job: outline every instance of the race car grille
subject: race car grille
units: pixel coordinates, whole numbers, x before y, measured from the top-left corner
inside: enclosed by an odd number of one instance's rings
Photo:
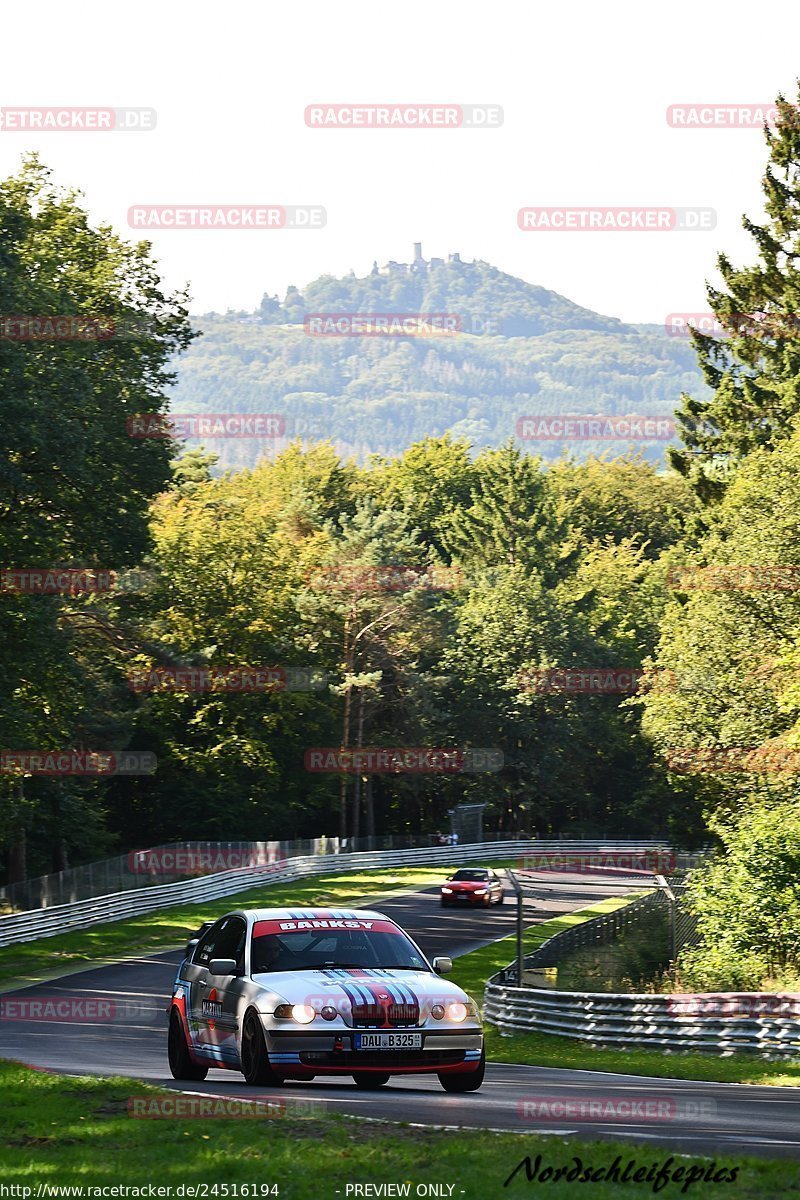
[[[417,1003],[407,1004],[394,1003],[386,1007],[379,1004],[368,1004],[354,1005],[352,1009],[352,1022],[355,1027],[379,1027],[388,1025],[395,1026],[404,1026],[417,1025],[419,1021],[419,1007]]]
[[[435,1068],[464,1063],[465,1050],[444,1051],[400,1050],[378,1051],[373,1054],[363,1051],[322,1052],[312,1051],[300,1051],[300,1060],[304,1065],[321,1067],[325,1066],[347,1068],[371,1067],[376,1068],[396,1066],[405,1067],[424,1066]]]

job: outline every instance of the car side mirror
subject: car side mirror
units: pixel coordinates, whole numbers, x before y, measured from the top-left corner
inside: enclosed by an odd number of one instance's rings
[[[188,957],[194,950],[198,944],[199,939],[195,938],[188,941],[185,948],[185,955]]]
[[[444,975],[450,973],[452,970],[452,958],[442,956],[434,958],[432,964],[434,972],[439,975]]]
[[[236,974],[237,970],[237,961],[231,958],[211,959],[208,969],[211,975],[220,976],[232,976]]]

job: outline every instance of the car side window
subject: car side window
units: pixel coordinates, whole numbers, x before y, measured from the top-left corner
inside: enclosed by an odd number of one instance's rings
[[[231,917],[222,935],[222,943],[215,953],[214,957],[235,959],[237,965],[237,970],[244,971],[244,951],[247,927],[244,919],[237,917]]]
[[[197,946],[192,960],[194,964],[207,967],[213,958],[232,958],[236,960],[239,967],[243,966],[243,954],[246,932],[246,923],[241,917],[226,917],[214,924],[201,939]]]
[[[214,954],[214,949],[220,935],[221,931],[222,922],[220,921],[211,926],[200,939],[194,951],[192,962],[197,965],[207,966]]]

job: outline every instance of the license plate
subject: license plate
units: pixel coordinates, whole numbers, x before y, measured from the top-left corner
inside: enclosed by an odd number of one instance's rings
[[[422,1035],[418,1033],[371,1032],[369,1033],[358,1033],[353,1036],[356,1050],[422,1049]]]

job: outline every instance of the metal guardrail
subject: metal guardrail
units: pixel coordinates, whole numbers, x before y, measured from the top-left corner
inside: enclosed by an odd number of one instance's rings
[[[436,841],[434,834],[394,833],[356,839],[328,837],[294,840],[228,841],[192,840],[134,850],[124,854],[14,883],[0,884],[0,904],[18,912],[61,905],[95,897],[177,881],[187,877],[213,874],[238,867],[266,865],[277,860],[303,856],[408,849],[450,844],[449,840]],[[560,859],[579,849],[583,853],[602,852],[619,843],[612,837],[602,839],[542,840],[535,842],[505,833],[487,833],[474,834],[471,839],[461,836],[461,844],[519,841],[536,848],[531,853]],[[663,850],[663,840],[622,843],[648,855]],[[182,866],[170,872],[166,864],[169,859],[182,859]],[[158,866],[150,870],[147,864],[158,859]],[[458,810],[483,807],[459,805]],[[193,864],[191,870],[186,869],[187,861]]]
[[[395,834],[341,840],[337,837],[323,837],[297,840],[223,841],[198,840],[175,842],[132,851],[103,860],[91,862],[45,875],[12,883],[0,884],[0,904],[17,912],[65,904],[98,896],[178,881],[187,877],[215,874],[224,870],[269,864],[279,859],[330,853],[348,853],[408,849],[451,843],[434,841],[435,835]],[[488,834],[471,839],[482,842],[510,841],[508,834]],[[172,859],[177,868],[171,871],[166,864]],[[150,869],[149,864],[155,861],[158,865]]]
[[[547,842],[526,839],[449,846],[342,854],[303,855],[269,864],[224,872],[162,885],[113,893],[65,904],[0,917],[0,946],[44,938],[106,922],[116,921],[169,907],[213,900],[268,883],[286,882],[314,875],[361,869],[377,869],[381,867],[448,864],[511,857],[549,848],[587,850],[599,848],[612,851],[631,847],[662,847],[664,843],[584,842]]]
[[[483,1017],[504,1032],[541,1032],[574,1038],[593,1045],[644,1046],[659,1050],[728,1053],[744,1050],[777,1057],[800,1056],[800,993],[631,993],[619,994],[558,991],[517,985],[517,968],[515,963],[494,975],[486,984]],[[602,941],[636,921],[637,912],[669,902],[661,891],[636,899],[626,906],[556,934],[524,959],[525,969],[555,965],[565,952]]]
[[[504,1031],[542,1032],[574,1038],[595,1045],[636,1045],[665,1050],[727,1053],[743,1050],[790,1057],[800,1056],[800,994],[712,993],[689,996],[678,994],[634,994],[572,993],[512,986],[498,982],[495,976],[486,986],[483,1017]]]

